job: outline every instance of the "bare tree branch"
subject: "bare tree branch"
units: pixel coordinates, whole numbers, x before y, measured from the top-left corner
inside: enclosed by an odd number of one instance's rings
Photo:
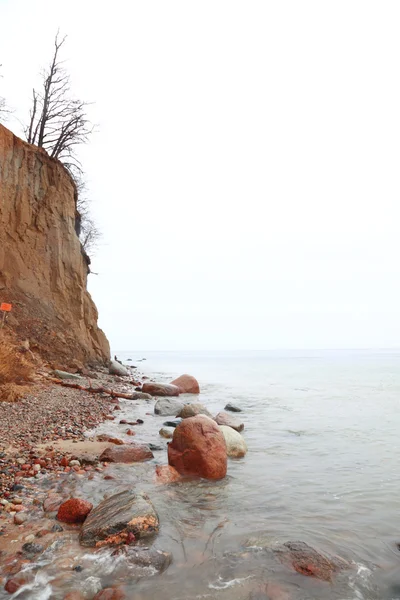
[[[7,105],[6,101],[4,97],[0,96],[0,122],[1,120],[5,121],[8,115],[12,112],[10,108]],[[0,69],[2,67],[1,63],[0,65]],[[0,77],[2,77],[1,74]]]

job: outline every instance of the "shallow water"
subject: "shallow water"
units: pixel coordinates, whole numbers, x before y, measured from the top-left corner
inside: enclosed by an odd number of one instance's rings
[[[120,359],[132,358],[141,370],[163,381],[187,371],[197,377],[202,389],[201,400],[213,413],[223,409],[227,401],[240,405],[248,453],[244,460],[229,460],[228,477],[222,482],[191,481],[165,486],[155,485],[153,464],[166,464],[166,441],[157,435],[166,418],[153,416],[153,403],[122,401],[119,418],[143,418],[145,422],[133,440],[157,443],[163,447],[149,464],[109,466],[108,471],[117,477],[117,481],[76,479],[76,492],[97,504],[105,495],[125,486],[147,491],[160,515],[161,530],[155,541],[156,548],[172,552],[174,559],[167,571],[160,575],[133,568],[104,550],[97,555],[69,544],[70,560],[83,566],[82,572],[71,575],[71,564],[63,575],[61,560],[66,558],[62,548],[53,552],[51,562],[37,573],[42,579],[13,597],[38,599],[61,598],[73,586],[84,591],[89,599],[100,587],[121,582],[128,585],[128,598],[189,600],[197,598],[246,600],[267,583],[268,597],[274,599],[400,599],[400,553],[395,543],[400,541],[399,518],[400,411],[400,352],[352,352],[264,353],[242,354],[144,353],[147,361],[137,362],[140,352],[117,353]],[[332,584],[317,581],[291,571],[277,560],[272,548],[289,540],[301,540],[323,552],[342,556],[353,564],[353,568],[338,575]],[[99,430],[120,435],[128,426],[118,425],[118,420],[102,424]]]

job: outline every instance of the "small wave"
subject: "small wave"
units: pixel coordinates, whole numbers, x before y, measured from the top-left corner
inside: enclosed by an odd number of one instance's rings
[[[213,583],[210,583],[208,587],[212,589],[219,590],[221,590],[229,588],[241,583],[246,580],[252,577],[253,576],[247,576],[249,577],[241,578],[237,578],[227,581],[225,581],[220,577],[219,576],[217,582]]]

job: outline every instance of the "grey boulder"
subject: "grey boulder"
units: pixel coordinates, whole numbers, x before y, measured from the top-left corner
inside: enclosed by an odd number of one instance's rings
[[[162,398],[157,401],[155,405],[154,410],[155,414],[162,416],[174,416],[182,410],[183,404],[176,400],[172,398]]]
[[[109,374],[114,375],[123,376],[127,376],[130,374],[129,373],[128,369],[118,362],[114,360],[110,360],[109,370]]]

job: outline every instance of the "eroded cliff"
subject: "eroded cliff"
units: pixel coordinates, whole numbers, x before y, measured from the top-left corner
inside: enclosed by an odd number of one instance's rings
[[[0,301],[14,304],[7,323],[23,338],[28,340],[48,360],[67,366],[76,362],[105,362],[109,357],[109,344],[104,334],[97,324],[97,310],[86,288],[88,271],[87,262],[76,232],[76,206],[75,187],[68,173],[59,161],[49,158],[46,152],[21,140],[0,124]]]

